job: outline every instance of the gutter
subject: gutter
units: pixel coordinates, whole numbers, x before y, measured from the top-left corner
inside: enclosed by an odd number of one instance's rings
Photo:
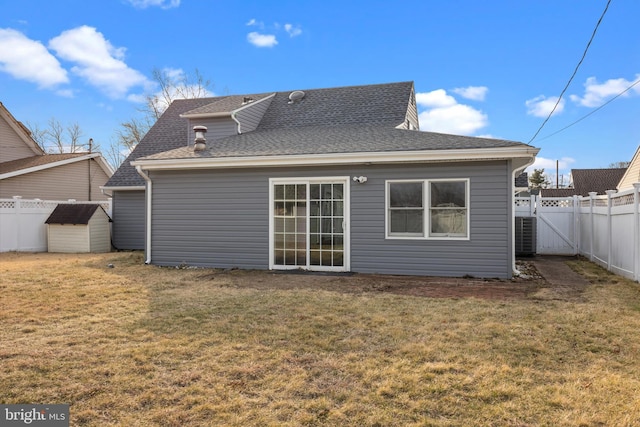
[[[516,267],[515,244],[515,213],[513,212],[515,203],[515,194],[514,190],[515,186],[515,180],[516,176],[520,174],[523,170],[532,165],[535,161],[535,154],[528,162],[512,171],[511,181],[511,185],[509,186],[511,210],[512,210],[511,219],[512,225],[511,223],[512,257],[512,271],[514,275],[520,275],[521,273]]]
[[[151,264],[151,228],[152,186],[152,182],[150,177],[144,172],[142,170],[141,166],[136,166],[136,170],[139,175],[145,180],[147,184],[145,193],[146,199],[146,209],[145,242],[145,247],[146,257],[145,264]]]
[[[412,163],[423,162],[435,162],[505,160],[517,158],[524,159],[528,162],[538,154],[539,149],[527,146],[523,147],[507,147],[476,149],[416,150],[412,151],[362,152],[313,154],[277,155],[259,155],[240,157],[198,157],[171,159],[145,159],[135,160],[130,163],[134,166],[143,166],[145,170],[164,169],[195,169],[249,167],[319,166],[324,165]]]

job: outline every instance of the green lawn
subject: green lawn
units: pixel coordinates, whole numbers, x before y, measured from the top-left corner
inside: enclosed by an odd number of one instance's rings
[[[304,288],[251,286],[262,281],[305,281],[305,275],[274,275],[266,273],[146,267],[139,252],[90,255],[22,254],[0,254],[0,403],[70,403],[71,425],[104,426],[335,426],[640,426],[640,286],[583,261],[572,261],[572,267],[583,272],[593,283],[581,297],[568,300],[531,296],[525,299],[493,300],[472,298],[436,299],[377,292],[346,292]]]

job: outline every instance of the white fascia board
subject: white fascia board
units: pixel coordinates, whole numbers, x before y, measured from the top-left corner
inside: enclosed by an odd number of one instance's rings
[[[194,119],[203,118],[211,118],[226,117],[230,117],[232,114],[231,110],[230,112],[205,113],[191,114],[180,114],[181,119],[182,118]]]
[[[144,191],[146,187],[144,186],[101,186],[99,187],[101,190],[110,191]]]
[[[388,152],[346,153],[261,156],[208,158],[138,160],[130,162],[134,166],[141,166],[144,170],[195,169],[220,168],[265,167],[305,166],[352,164],[424,163],[433,162],[473,161],[503,160],[516,158],[529,159],[534,158],[540,149],[526,146],[528,147],[508,147],[477,149],[409,151]]]
[[[49,163],[43,165],[35,166],[30,168],[22,169],[10,172],[0,175],[0,179],[5,179],[26,174],[48,169],[65,165],[98,157],[101,157],[100,153],[89,153],[86,155],[67,159]]]

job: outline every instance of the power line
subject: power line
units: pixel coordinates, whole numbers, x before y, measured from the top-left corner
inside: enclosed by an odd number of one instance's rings
[[[593,110],[579,119],[575,121],[553,133],[539,140],[540,141],[547,139],[565,130],[581,121],[603,108],[610,103],[627,92],[635,86],[640,84],[640,78],[632,84],[623,91],[619,93],[615,96],[597,108]]]
[[[551,111],[547,117],[543,122],[534,135],[529,141],[528,144],[530,144],[537,136],[555,111],[561,100],[564,94],[570,85],[578,70],[586,56],[588,50],[594,38],[599,26],[603,19],[609,7],[611,0],[608,0],[604,10],[599,19],[593,31],[590,39],[586,47],[580,60],[574,70],[573,73],[562,91],[556,103]]]

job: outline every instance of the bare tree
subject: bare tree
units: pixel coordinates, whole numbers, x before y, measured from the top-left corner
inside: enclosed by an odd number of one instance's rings
[[[89,141],[83,141],[84,134],[78,123],[73,123],[65,126],[58,120],[52,117],[49,120],[46,128],[40,128],[38,124],[33,125],[29,123],[26,124],[30,131],[33,139],[45,152],[50,154],[57,153],[74,153],[99,150],[98,145],[90,145]]]
[[[110,160],[116,168],[127,157],[121,153],[130,152],[142,139],[151,127],[175,99],[190,99],[207,97],[214,95],[209,89],[212,85],[210,80],[204,78],[197,69],[192,76],[179,70],[153,68],[152,78],[158,88],[157,92],[145,94],[145,104],[137,110],[141,115],[122,123],[120,127],[115,133],[115,140],[108,151]]]
[[[629,161],[617,161],[619,162],[614,162],[609,164],[608,168],[628,168],[631,162]]]

